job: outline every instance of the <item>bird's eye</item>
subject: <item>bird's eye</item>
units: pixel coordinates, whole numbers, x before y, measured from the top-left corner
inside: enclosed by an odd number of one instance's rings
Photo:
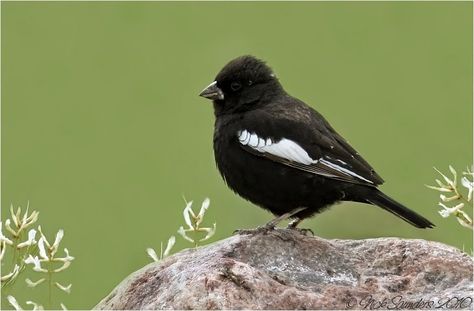
[[[241,84],[238,82],[232,82],[230,86],[233,91],[236,91],[240,89],[241,88]]]

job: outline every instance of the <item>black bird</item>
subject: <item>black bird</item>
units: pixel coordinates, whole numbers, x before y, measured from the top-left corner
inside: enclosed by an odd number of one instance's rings
[[[214,142],[214,153],[217,166],[224,180],[231,189],[242,197],[271,212],[278,217],[262,228],[271,229],[281,220],[287,218],[294,219],[288,227],[295,228],[301,220],[311,216],[340,201],[351,201],[367,203],[378,206],[418,228],[430,228],[434,226],[430,221],[394,200],[377,189],[384,181],[347,141],[335,131],[323,116],[300,100],[291,96],[285,91],[273,72],[264,62],[252,56],[241,56],[231,61],[219,72],[214,81],[198,95],[213,100],[215,117]]]

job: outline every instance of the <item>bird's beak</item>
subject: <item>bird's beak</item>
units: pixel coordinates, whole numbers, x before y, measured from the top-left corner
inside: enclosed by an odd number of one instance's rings
[[[202,91],[199,95],[200,96],[213,100],[223,100],[224,98],[224,94],[220,88],[218,86],[217,88],[217,83],[218,82],[214,81]]]

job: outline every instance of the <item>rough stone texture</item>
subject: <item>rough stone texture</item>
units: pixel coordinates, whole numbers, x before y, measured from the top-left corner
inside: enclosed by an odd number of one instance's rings
[[[321,238],[304,236],[292,230],[279,229],[265,234],[245,235],[236,235],[208,246],[183,251],[160,262],[150,264],[129,276],[98,304],[94,309],[348,309],[432,309],[436,308],[453,309],[473,309],[473,261],[471,257],[454,248],[443,244],[421,240],[406,240],[395,238],[385,238],[361,240],[326,240]]]

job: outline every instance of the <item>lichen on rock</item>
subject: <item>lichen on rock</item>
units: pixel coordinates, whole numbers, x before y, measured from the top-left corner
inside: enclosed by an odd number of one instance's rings
[[[452,247],[440,243],[421,240],[410,240],[395,238],[384,238],[360,240],[328,240],[316,237],[305,236],[293,230],[278,229],[265,233],[236,235],[208,246],[185,250],[161,261],[149,264],[128,277],[97,305],[94,309],[389,309],[393,308],[402,309],[473,309],[473,261],[471,257]]]

